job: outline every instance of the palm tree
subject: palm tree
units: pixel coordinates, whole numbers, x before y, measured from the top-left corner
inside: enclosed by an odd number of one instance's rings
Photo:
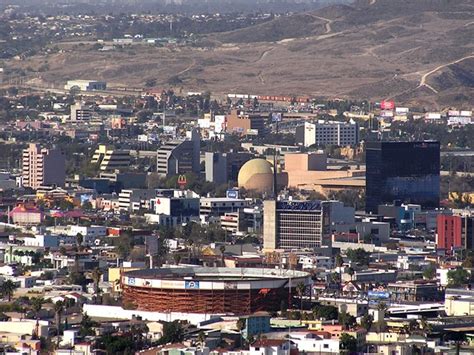
[[[45,302],[45,299],[41,297],[35,297],[31,299],[31,303],[32,309],[35,313],[36,320],[37,319],[39,319],[39,312],[41,311],[42,307],[42,306]]]
[[[380,311],[384,311],[384,313],[387,309],[387,307],[386,303],[382,302],[380,302],[379,304],[378,302],[377,309]]]
[[[102,273],[100,269],[99,268],[95,268],[92,272],[91,276],[94,283],[94,291],[96,302],[97,302],[99,295],[100,290],[99,288],[99,284]]]
[[[242,332],[243,328],[244,330],[246,326],[246,319],[244,318],[239,318],[236,323],[236,326],[239,331]]]
[[[303,297],[306,290],[306,286],[303,282],[299,282],[296,286],[296,291],[300,299],[300,313],[302,313],[303,307]]]
[[[355,272],[353,268],[351,267],[349,267],[347,272],[349,275],[351,279],[351,283],[353,280],[353,276]]]
[[[220,249],[221,255],[221,263],[223,267],[225,264],[225,260],[224,262],[226,247],[225,245],[221,245],[219,249]]]
[[[8,301],[11,302],[11,299],[17,287],[17,286],[14,282],[10,280],[6,280],[0,287],[0,291],[2,295],[8,297]]]
[[[202,351],[202,348],[203,350],[205,344],[206,336],[203,330],[201,330],[198,334],[197,341]]]
[[[55,317],[56,321],[57,333],[57,349],[59,346],[60,339],[60,335],[61,317],[64,310],[64,302],[62,301],[57,301],[54,306]]]
[[[83,249],[83,245],[84,237],[81,233],[77,233],[76,238],[76,246],[77,250],[81,251]]]

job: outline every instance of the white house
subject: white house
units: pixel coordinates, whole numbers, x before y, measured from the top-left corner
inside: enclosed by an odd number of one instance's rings
[[[292,332],[290,338],[291,342],[297,346],[299,352],[320,353],[332,353],[339,354],[339,339],[325,339],[314,334],[309,332]]]

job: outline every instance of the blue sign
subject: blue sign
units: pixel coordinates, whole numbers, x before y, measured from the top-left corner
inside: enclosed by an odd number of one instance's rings
[[[239,190],[231,189],[232,190],[227,190],[226,195],[227,198],[238,199],[239,197]]]
[[[304,211],[316,211],[321,209],[321,201],[317,200],[312,200],[314,201],[281,201],[277,202],[277,209],[280,210]]]
[[[199,289],[199,281],[185,281],[185,289]]]
[[[386,291],[368,291],[368,297],[372,299],[389,299],[390,297],[390,293]]]
[[[93,196],[89,194],[85,194],[80,196],[81,205],[85,203],[85,202],[89,202],[92,198]]]
[[[282,114],[280,113],[272,113],[272,122],[281,122],[282,120]]]

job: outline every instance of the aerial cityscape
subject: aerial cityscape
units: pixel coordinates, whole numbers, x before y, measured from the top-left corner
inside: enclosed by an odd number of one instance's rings
[[[0,9],[0,353],[15,355],[90,355],[94,354],[207,355],[379,354],[383,355],[474,354],[474,35],[474,0],[207,0],[3,0]]]

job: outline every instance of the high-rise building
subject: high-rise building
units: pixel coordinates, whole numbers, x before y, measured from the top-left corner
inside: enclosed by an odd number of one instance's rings
[[[157,156],[157,174],[164,176],[171,176],[181,174],[192,173],[199,174],[200,170],[200,136],[198,130],[194,129],[191,133],[191,140],[173,140],[164,144],[158,149]]]
[[[106,145],[100,145],[95,151],[91,161],[92,164],[98,164],[100,171],[112,171],[129,168],[130,164],[130,152],[127,150],[120,150],[108,148]]]
[[[206,181],[213,182],[219,184],[227,183],[231,181],[236,182],[241,167],[248,161],[254,157],[254,155],[250,153],[239,152],[233,153],[205,152],[205,165]]]
[[[318,145],[353,146],[359,144],[359,127],[357,123],[353,121],[347,122],[325,121],[319,121],[314,123],[306,122],[301,126],[297,127],[296,132],[296,139],[305,146],[308,147],[312,145]]]
[[[431,141],[423,141],[419,142],[368,142],[366,146],[366,212],[377,213],[378,205],[396,202],[418,204],[425,208],[434,208],[439,206],[440,186],[440,147],[439,142]]]
[[[23,150],[22,163],[22,183],[24,187],[29,187],[36,189],[41,186],[54,185],[63,186],[65,181],[65,154],[58,149],[46,149],[37,144],[31,143],[27,149]]]
[[[279,249],[290,250],[294,249],[317,248],[330,243],[330,233],[336,226],[344,224],[345,225],[354,223],[354,208],[350,207],[345,207],[342,202],[336,201],[321,201],[317,200],[303,201],[286,200],[284,201],[266,200],[264,203],[264,219],[263,223],[264,235],[264,250],[269,251]]]
[[[92,109],[88,106],[84,105],[84,104],[79,102],[74,104],[75,105],[71,105],[70,112],[70,121],[74,122],[81,121],[90,121],[92,118]]]
[[[286,249],[284,250],[321,247],[323,239],[323,209],[320,201],[284,201],[266,200],[264,203],[264,250]]]

